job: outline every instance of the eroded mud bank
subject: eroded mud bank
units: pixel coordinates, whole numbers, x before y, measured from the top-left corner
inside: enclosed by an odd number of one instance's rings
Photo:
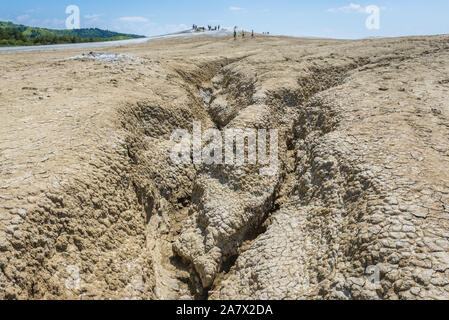
[[[23,122],[10,120],[2,133],[2,169],[0,236],[0,298],[243,299],[403,299],[447,297],[449,281],[447,224],[449,187],[446,167],[448,163],[448,127],[446,97],[448,73],[447,37],[355,41],[333,41],[263,38],[241,45],[221,39],[155,43],[137,50],[132,64],[58,60],[52,64],[57,74],[44,91],[26,70],[30,66],[6,69],[8,75],[18,73],[30,83],[20,101],[6,93],[7,104],[38,105],[45,111],[33,114],[34,108],[15,111],[25,116],[21,139],[36,136],[30,143],[18,147],[9,131]],[[276,129],[279,133],[279,170],[272,176],[260,175],[261,164],[241,166],[190,164],[174,164],[169,155],[175,143],[169,138],[176,129],[191,131],[195,120],[204,129]],[[70,90],[58,85],[75,62],[75,77],[90,79],[88,83],[70,85]],[[73,101],[60,108],[52,96]],[[40,61],[31,67],[39,71],[49,67]],[[78,98],[89,91],[96,101]],[[46,95],[35,102],[33,92]],[[373,283],[366,270],[377,274]],[[35,172],[27,168],[27,162],[34,163]],[[28,150],[25,161],[17,161]],[[44,130],[41,138],[35,130]],[[105,91],[95,89],[94,82]]]

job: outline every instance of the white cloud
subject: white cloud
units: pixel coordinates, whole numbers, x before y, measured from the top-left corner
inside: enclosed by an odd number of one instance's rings
[[[18,22],[22,22],[26,21],[30,19],[30,15],[27,14],[19,16],[16,18]]]
[[[232,11],[239,11],[244,10],[244,8],[233,6],[229,7],[229,10]]]
[[[84,15],[84,19],[85,18],[89,20],[96,21],[103,15],[101,14],[88,14]]]
[[[326,11],[331,12],[340,12],[349,13],[353,12],[360,13],[367,13],[366,7],[364,7],[359,4],[350,3],[349,5],[337,8],[331,8]]]
[[[137,17],[122,17],[118,19],[119,21],[132,22],[140,22],[138,23],[148,22],[148,19],[147,19],[143,17],[135,16]]]

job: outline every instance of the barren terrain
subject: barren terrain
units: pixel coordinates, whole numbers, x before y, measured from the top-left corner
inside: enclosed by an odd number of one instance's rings
[[[118,55],[97,55],[84,51],[65,51],[0,55],[0,299],[449,299],[449,36],[415,37],[351,41],[259,36],[255,38],[235,41],[229,37],[155,40],[146,44],[100,50]],[[259,175],[258,166],[176,165],[170,160],[171,135],[177,128],[192,131],[193,120],[201,122],[203,129],[250,128],[279,129],[280,168],[274,176]]]

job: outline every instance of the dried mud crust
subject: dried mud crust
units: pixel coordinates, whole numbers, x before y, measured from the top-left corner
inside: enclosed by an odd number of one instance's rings
[[[449,185],[447,172],[449,124],[447,119],[448,37],[436,37],[349,41],[311,40],[267,37],[237,44],[227,39],[170,40],[114,50],[133,57],[133,64],[85,59],[67,61],[80,52],[23,55],[21,59],[8,54],[1,63],[5,72],[1,75],[0,182],[0,299],[256,299],[426,299],[447,298],[449,289],[449,237],[447,233]],[[239,167],[174,165],[170,159],[170,135],[176,128],[192,130],[192,120],[201,122],[203,129],[252,128],[279,129],[281,170],[273,177],[260,176],[258,166]],[[366,269],[372,265],[380,269],[380,282],[376,288],[367,280]]]
[[[295,166],[287,199],[273,215],[268,230],[240,255],[224,280],[211,291],[211,299],[269,299],[274,296],[283,299],[442,299],[449,297],[447,218],[448,189],[447,174],[435,169],[448,162],[448,156],[436,156],[440,149],[448,150],[442,137],[448,134],[446,120],[436,120],[442,127],[429,128],[435,120],[432,108],[421,100],[438,103],[436,92],[426,92],[427,98],[384,95],[383,91],[422,92],[424,84],[436,81],[430,76],[421,83],[415,83],[404,91],[400,84],[406,84],[410,73],[393,74],[383,65],[369,72],[355,73],[342,85],[315,96],[300,112],[294,128]],[[441,64],[448,56],[443,56],[441,60],[433,61],[423,57],[397,65],[398,69],[406,69],[420,65],[424,70]],[[366,273],[371,266],[379,269],[380,282],[374,285]],[[358,94],[350,91],[357,83],[367,83]],[[384,88],[386,73],[389,79],[386,91],[378,88]],[[405,118],[408,125],[397,127]],[[426,166],[423,156],[428,153]],[[387,99],[389,107],[383,106]]]

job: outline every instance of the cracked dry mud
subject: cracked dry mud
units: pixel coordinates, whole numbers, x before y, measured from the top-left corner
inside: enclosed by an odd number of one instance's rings
[[[449,55],[449,36],[348,41],[265,37],[238,42],[225,38],[171,39],[109,50],[121,59],[69,59],[85,51],[0,55],[0,299],[449,299]],[[170,159],[171,135],[175,129],[192,130],[193,121],[200,121],[203,129],[254,128],[279,129],[279,170],[275,176],[260,176],[258,166],[226,166],[174,165]],[[380,280],[373,283],[366,272],[374,267]]]

